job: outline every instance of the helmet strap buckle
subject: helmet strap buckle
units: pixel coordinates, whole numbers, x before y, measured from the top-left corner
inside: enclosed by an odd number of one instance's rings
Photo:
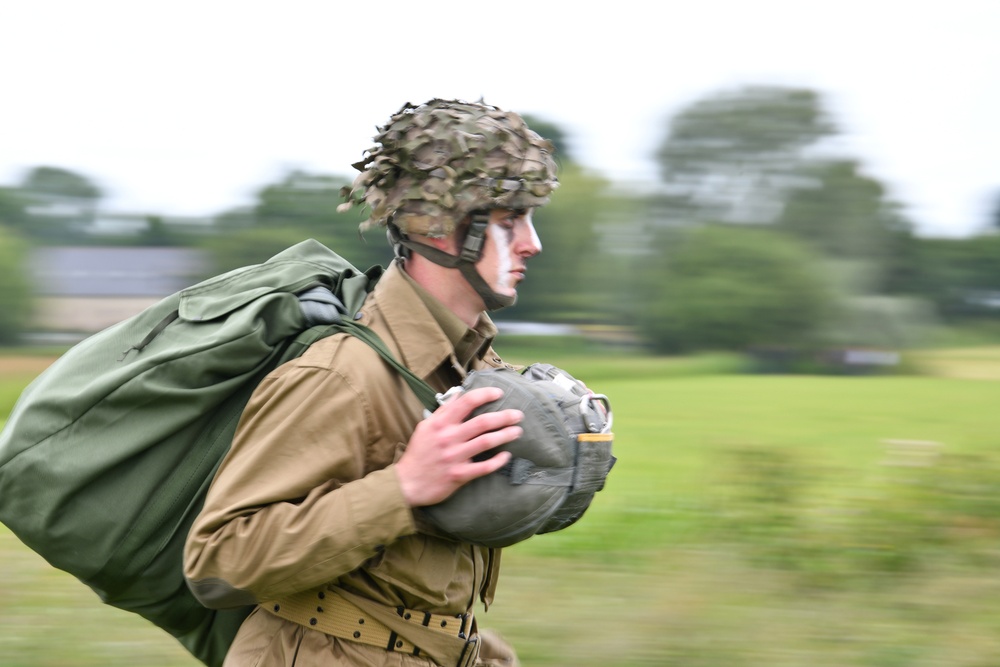
[[[489,212],[480,210],[472,212],[470,224],[465,237],[461,251],[459,255],[462,260],[473,264],[479,261],[481,257],[487,228],[489,223]]]
[[[412,254],[412,250],[404,242],[404,236],[400,229],[390,220],[385,227],[387,227],[386,234],[389,243],[393,249],[394,257],[399,260],[404,260],[409,258]]]

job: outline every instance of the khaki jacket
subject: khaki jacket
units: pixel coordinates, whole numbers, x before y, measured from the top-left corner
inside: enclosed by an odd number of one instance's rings
[[[394,468],[424,410],[403,379],[363,342],[346,334],[317,341],[303,356],[276,369],[259,385],[243,414],[230,452],[223,461],[185,546],[185,576],[204,605],[222,608],[273,600],[322,586],[336,586],[382,604],[450,615],[469,613],[477,597],[488,607],[493,598],[499,566],[499,551],[449,540],[420,523],[403,498]],[[394,264],[384,275],[364,305],[360,321],[374,330],[399,360],[439,392],[459,383],[468,368],[504,365],[489,346],[496,329],[484,314],[475,331],[459,326]],[[228,655],[226,665],[428,665],[426,659],[341,640],[276,617],[257,608],[244,623]]]

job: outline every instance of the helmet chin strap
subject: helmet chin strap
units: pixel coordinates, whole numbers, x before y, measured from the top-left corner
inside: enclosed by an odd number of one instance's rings
[[[492,311],[513,305],[516,301],[516,295],[505,295],[495,292],[476,270],[476,264],[482,255],[489,218],[489,211],[476,211],[471,214],[471,222],[462,247],[458,255],[453,255],[426,244],[413,242],[393,223],[388,224],[388,236],[396,251],[397,256],[405,256],[405,252],[399,251],[400,247],[420,255],[439,266],[457,269],[483,301],[486,309]]]

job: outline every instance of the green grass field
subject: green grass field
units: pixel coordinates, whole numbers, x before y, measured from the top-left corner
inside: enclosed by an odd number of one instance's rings
[[[569,370],[614,401],[617,466],[581,523],[557,534],[539,536],[507,550],[497,602],[480,620],[515,642],[525,666],[762,666],[983,667],[1000,664],[1000,543],[1000,349],[928,352],[910,361],[925,374],[881,377],[741,375],[739,360],[724,356],[670,359],[615,355],[536,341],[506,352],[513,362],[549,361]],[[134,616],[101,605],[94,594],[67,575],[54,570],[0,526],[0,667],[195,666],[171,638]],[[0,380],[0,400],[12,400],[33,370],[19,367]]]

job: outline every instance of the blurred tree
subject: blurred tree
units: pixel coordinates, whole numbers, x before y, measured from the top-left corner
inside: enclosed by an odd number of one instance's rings
[[[743,350],[757,346],[793,348],[809,345],[833,304],[832,292],[815,265],[815,257],[797,242],[767,229],[729,225],[715,224],[683,230],[661,230],[659,234],[669,236],[656,244],[664,256],[657,262],[649,262],[637,303],[636,319],[644,336],[656,351],[674,353],[705,349]]]
[[[37,194],[55,195],[83,200],[99,200],[102,195],[101,190],[87,178],[75,172],[62,168],[47,166],[41,166],[30,170],[21,183],[21,189],[28,193]]]
[[[280,181],[263,186],[258,192],[256,202],[250,209],[234,209],[217,216],[217,226],[225,244],[208,238],[204,245],[218,261],[217,268],[221,271],[240,265],[263,261],[280,250],[306,238],[314,238],[340,254],[362,270],[376,264],[386,265],[393,256],[382,230],[373,230],[363,237],[357,229],[367,213],[355,210],[339,214],[336,209],[341,200],[340,187],[351,182],[344,177],[294,170],[287,173]]]
[[[718,93],[693,103],[672,118],[666,138],[655,154],[665,187],[658,203],[667,222],[682,223],[715,220],[738,222],[770,222],[779,210],[786,190],[797,182],[803,158],[803,150],[835,132],[833,125],[822,108],[818,94],[808,89],[756,86]]]
[[[942,238],[931,238],[919,239],[917,243],[920,269],[916,283],[920,292],[931,299],[936,305],[942,317],[953,322],[975,318],[1000,318],[1000,235],[990,234],[960,239]]]
[[[1000,194],[998,194],[995,199],[994,207],[992,213],[992,217],[990,221],[990,227],[991,231],[996,232],[1000,231]]]
[[[161,216],[155,215],[146,216],[146,229],[133,239],[129,239],[128,245],[136,245],[150,247],[188,246],[191,242],[184,233],[180,233],[165,222]]]
[[[16,233],[0,226],[0,344],[13,344],[18,343],[30,321],[33,307],[33,295],[29,278],[27,262],[29,257],[27,245]]]
[[[281,181],[264,186],[257,192],[257,203],[254,209],[255,225],[261,227],[290,227],[303,230],[314,230],[318,233],[324,234],[329,233],[336,208],[340,200],[339,190],[346,183],[346,179],[322,174],[312,174],[297,169],[286,174]]]
[[[26,207],[26,203],[18,190],[12,188],[0,187],[0,226],[5,226],[14,229],[23,229],[27,218]]]
[[[252,228],[208,237],[201,242],[201,247],[207,252],[210,259],[204,278],[245,266],[261,263],[297,242],[303,240],[302,236],[290,235],[288,230],[277,228]]]
[[[258,196],[258,203],[254,211],[257,227],[297,229],[301,239],[308,236],[321,241],[363,270],[375,264],[386,265],[393,257],[383,230],[372,230],[367,236],[374,238],[371,242],[359,232],[359,225],[367,216],[367,210],[353,209],[345,213],[337,212],[337,206],[343,201],[340,195],[340,188],[351,183],[350,179],[340,176],[291,171],[282,182],[262,188]]]
[[[879,181],[859,173],[859,165],[853,160],[817,161],[802,167],[801,174],[807,180],[789,192],[786,204],[776,222],[776,228],[803,241],[823,256],[866,264],[864,271],[871,279],[868,285],[860,286],[867,293],[881,293],[891,286],[897,291],[906,291],[906,276],[915,260],[909,241],[912,237],[911,226],[901,213],[898,206],[886,199],[885,189]]]
[[[598,231],[600,226],[607,223],[616,206],[609,192],[610,182],[575,165],[567,164],[559,171],[560,185],[553,193],[550,203],[535,212],[534,219],[543,249],[541,254],[529,261],[527,279],[520,287],[517,305],[496,314],[498,319],[544,322],[578,322],[611,319],[613,310],[611,306],[617,296],[609,291],[613,286],[613,259],[604,254]]]
[[[777,228],[801,239],[823,254],[859,258],[880,258],[886,253],[887,238],[905,224],[885,202],[883,185],[871,178],[860,174],[858,164],[853,160],[818,161],[803,168],[802,175],[809,178],[813,182],[798,187],[790,193],[787,203],[777,221]]]
[[[25,234],[38,242],[65,244],[84,238],[86,229],[93,221],[103,192],[85,176],[66,169],[48,166],[40,166],[30,170],[25,176],[17,189],[18,194],[24,199],[26,216],[22,227]]]
[[[255,223],[254,208],[250,206],[242,206],[236,208],[228,209],[214,215],[213,220],[215,229],[220,233],[226,233],[231,231],[235,231],[252,227]]]

